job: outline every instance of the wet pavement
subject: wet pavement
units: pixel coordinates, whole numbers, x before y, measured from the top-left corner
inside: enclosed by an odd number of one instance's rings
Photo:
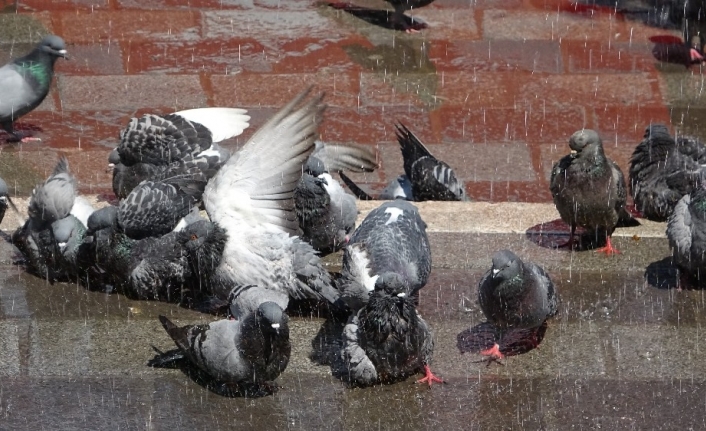
[[[659,28],[602,8],[576,9],[565,0],[441,0],[412,13],[430,26],[414,36],[377,27],[342,11],[306,0],[25,0],[0,2],[0,52],[0,62],[22,54],[47,31],[65,37],[72,61],[58,61],[56,83],[44,104],[21,120],[20,128],[35,130],[44,141],[24,145],[0,143],[0,173],[17,196],[27,196],[34,184],[52,170],[58,154],[66,154],[85,194],[110,193],[111,174],[105,172],[108,151],[116,144],[118,132],[133,115],[207,106],[235,106],[249,109],[252,127],[228,144],[232,149],[243,143],[266,119],[307,83],[327,92],[329,106],[321,133],[324,140],[376,146],[383,166],[375,173],[352,175],[363,187],[376,190],[403,170],[392,126],[401,119],[440,157],[453,166],[477,204],[424,204],[421,211],[430,228],[434,266],[429,284],[421,291],[420,311],[436,332],[434,370],[449,383],[429,389],[412,381],[364,389],[347,389],[318,358],[333,345],[322,315],[292,317],[293,355],[276,395],[259,399],[222,398],[177,370],[156,370],[145,366],[155,347],[166,349],[172,344],[155,317],[164,313],[182,324],[208,321],[213,318],[169,304],[135,301],[65,283],[50,285],[13,264],[17,254],[4,238],[0,249],[0,430],[35,429],[402,429],[543,429],[696,430],[706,428],[705,298],[703,290],[678,290],[662,223],[616,232],[620,256],[609,258],[590,252],[556,251],[552,247],[565,231],[550,203],[548,178],[552,163],[566,153],[568,136],[582,126],[600,131],[608,154],[627,172],[627,161],[648,122],[664,122],[679,130],[705,137],[706,102],[701,67],[658,62],[653,54],[655,37],[681,38],[681,31]],[[507,247],[547,268],[563,298],[559,315],[551,321],[539,348],[487,368],[474,353],[460,353],[459,335],[484,322],[476,300],[476,286],[494,251]],[[382,0],[356,0],[357,5],[382,9]],[[8,216],[1,229],[9,234],[18,221]]]

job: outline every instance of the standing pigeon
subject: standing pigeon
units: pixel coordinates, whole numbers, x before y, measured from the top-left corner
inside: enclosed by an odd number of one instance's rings
[[[431,271],[431,254],[429,241],[426,232],[426,225],[415,206],[405,201],[395,200],[384,204],[370,212],[353,234],[350,242],[344,250],[342,273],[338,281],[338,288],[341,293],[341,299],[351,311],[355,312],[366,303],[378,280],[383,279],[391,283],[394,279],[406,287],[404,292],[411,297],[426,284]]]
[[[19,212],[12,201],[9,195],[9,190],[7,185],[5,181],[0,177],[0,224],[3,219],[8,206],[12,208],[15,212]]]
[[[304,163],[313,149],[318,126],[322,120],[324,107],[321,96],[312,99],[297,107],[307,97],[308,89],[290,102],[256,132],[244,146],[235,154],[228,161],[208,183],[203,196],[206,210],[212,222],[224,230],[227,235],[223,256],[212,278],[228,281],[219,284],[220,288],[212,293],[226,300],[233,285],[259,285],[278,292],[284,301],[292,298],[327,299],[331,304],[338,299],[337,291],[331,286],[330,274],[324,269],[311,245],[296,237],[298,225],[294,208],[293,193],[301,177]]]
[[[706,188],[702,185],[693,190],[692,195],[686,195],[678,202],[669,218],[666,232],[673,254],[674,260],[680,269],[700,283],[706,280]]]
[[[379,278],[375,283],[375,289],[366,305],[355,314],[344,328],[342,355],[350,380],[358,385],[367,386],[380,382],[387,383],[398,381],[420,371],[425,372],[425,376],[416,383],[426,382],[431,386],[433,382],[444,382],[431,372],[430,367],[434,344],[432,332],[427,324],[416,311],[413,301],[406,293],[408,287],[398,278]]]
[[[437,160],[417,137],[401,123],[396,126],[397,137],[403,157],[405,174],[412,184],[412,193],[415,201],[426,201],[430,200],[447,201],[461,201],[466,200],[463,181],[458,180],[452,168],[444,162]]]
[[[13,124],[16,120],[35,109],[45,98],[49,92],[54,72],[54,64],[58,57],[68,58],[64,40],[57,36],[50,35],[43,38],[41,42],[26,56],[16,59],[0,68],[0,120],[0,125],[10,136],[9,141],[23,141],[32,140],[27,134],[14,131]]]
[[[250,118],[243,109],[233,108],[201,108],[181,111],[163,116],[147,114],[140,118],[133,118],[128,125],[120,134],[121,143],[109,156],[109,166],[113,167],[113,189],[117,197],[122,199],[143,180],[159,181],[169,177],[189,175],[197,179],[209,180],[230,156],[229,151],[220,147],[215,143],[241,134],[249,125]]]
[[[315,250],[327,255],[338,250],[348,241],[348,236],[354,227],[358,212],[354,196],[345,193],[341,186],[329,173],[347,168],[358,172],[371,171],[377,166],[375,154],[363,148],[326,144],[317,140],[315,150],[308,158],[303,175],[294,193],[296,212],[302,234],[301,238],[311,244]]]
[[[654,124],[646,128],[643,140],[634,150],[629,171],[631,193],[637,208],[645,218],[661,222],[666,221],[679,200],[685,195],[690,193],[702,182],[702,177],[706,172],[702,163],[706,163],[706,147],[699,141],[682,137],[676,140],[671,136],[666,126],[661,124]]]
[[[492,261],[492,268],[485,273],[479,284],[479,301],[480,307],[489,322],[503,331],[514,329],[534,329],[542,325],[546,319],[555,315],[558,309],[558,296],[552,282],[543,269],[531,262],[523,262],[519,257],[509,250],[501,250],[494,255]],[[491,348],[480,353],[496,359],[502,359],[503,355],[500,350],[500,346],[497,343]]]
[[[557,209],[563,221],[570,225],[571,232],[569,240],[565,245],[572,247],[576,227],[581,226],[595,233],[596,239],[605,234],[606,245],[596,251],[610,255],[620,252],[611,245],[611,236],[619,222],[626,225],[637,223],[625,209],[627,194],[623,173],[617,165],[605,156],[601,139],[594,130],[584,129],[574,133],[568,142],[572,152],[560,160],[553,166],[550,182],[550,189]]]
[[[265,302],[260,305],[256,311],[238,319],[225,319],[204,325],[191,325],[177,328],[166,316],[158,316],[161,323],[178,348],[188,360],[224,386],[242,394],[251,394],[264,390],[270,393],[276,390],[272,382],[285,370],[290,358],[291,348],[289,337],[288,316],[278,305],[272,302]],[[174,357],[174,352],[166,352],[151,360],[149,365],[160,365],[163,357]]]
[[[388,184],[382,191],[378,197],[374,198],[364,191],[341,171],[340,176],[344,183],[358,199],[367,201],[370,200],[390,200],[401,199],[410,201],[414,201],[412,190],[412,185],[407,176],[403,174],[392,180]]]

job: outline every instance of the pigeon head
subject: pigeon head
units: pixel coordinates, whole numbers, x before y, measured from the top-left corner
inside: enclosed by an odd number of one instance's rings
[[[315,177],[317,177],[327,172],[324,162],[320,159],[314,156],[310,156],[307,160],[305,167],[305,172]]]
[[[393,272],[386,272],[379,275],[375,283],[375,292],[384,292],[391,296],[405,297],[409,288],[408,284],[400,274]]]
[[[671,138],[668,128],[663,124],[651,124],[646,127],[644,135],[645,139],[657,137],[664,137]]]
[[[520,274],[521,270],[521,261],[519,257],[509,250],[503,250],[498,252],[493,255],[491,273],[493,278],[499,280],[509,280]]]
[[[42,39],[38,45],[38,49],[43,52],[48,54],[54,57],[62,57],[68,59],[65,42],[61,37],[53,35],[48,35]]]
[[[108,206],[95,211],[89,216],[87,223],[88,232],[91,234],[105,228],[115,227],[117,225],[118,213],[118,207],[114,206]]]
[[[571,137],[569,141],[569,145],[571,149],[572,154],[580,154],[587,146],[596,144],[600,145],[602,142],[596,131],[589,129],[584,129],[574,133]]]
[[[259,319],[264,325],[265,330],[274,330],[274,332],[279,333],[288,329],[288,317],[279,305],[274,302],[269,301],[263,303],[258,307],[257,314]]]
[[[223,230],[213,223],[207,220],[199,220],[186,226],[181,232],[179,236],[179,240],[188,251],[193,252],[203,247],[209,238],[213,235],[225,235]]]
[[[109,167],[113,167],[118,164],[121,163],[121,159],[117,148],[113,150],[112,150],[108,157],[109,165]]]

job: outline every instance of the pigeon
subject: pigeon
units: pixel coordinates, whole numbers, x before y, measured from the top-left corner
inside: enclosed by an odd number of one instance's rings
[[[404,13],[405,11],[420,8],[430,4],[435,0],[385,0],[393,6],[395,10],[393,14],[389,18],[389,22],[398,28],[408,33],[415,33],[422,29],[427,28],[426,24],[417,20],[408,18]]]
[[[393,383],[421,371],[426,375],[416,383],[427,383],[431,386],[435,381],[442,384],[443,380],[434,375],[430,368],[434,344],[432,333],[428,325],[416,311],[413,301],[406,293],[408,288],[399,278],[393,279],[379,278],[375,283],[375,290],[371,293],[369,301],[349,320],[343,331],[343,346],[341,354],[351,382],[361,386],[368,386],[378,383]]]
[[[444,162],[437,160],[417,137],[406,127],[401,123],[396,126],[397,138],[400,146],[404,162],[404,171],[412,186],[412,193],[415,201],[426,201],[430,200],[445,201],[462,201],[467,200],[464,190],[465,186],[456,176],[452,168]]]
[[[626,225],[639,225],[626,210],[627,191],[623,174],[618,165],[605,156],[601,139],[594,130],[584,129],[574,133],[568,142],[572,152],[558,161],[553,167],[550,180],[550,189],[557,209],[563,221],[571,226],[570,240],[562,246],[572,246],[576,227],[581,226],[595,233],[597,239],[600,231],[606,238],[606,246],[595,250],[609,255],[620,253],[611,243],[611,235],[619,223]]]
[[[9,190],[7,185],[5,181],[0,177],[0,224],[4,218],[5,213],[8,207],[12,208],[16,213],[19,213],[15,205],[12,201],[9,195]]]
[[[408,177],[404,174],[403,174],[392,180],[388,184],[377,197],[373,197],[363,190],[342,172],[340,174],[341,178],[344,183],[358,199],[367,201],[370,200],[392,200],[399,199],[411,201],[414,201],[412,190],[412,185]]]
[[[354,196],[346,194],[338,182],[329,173],[333,171],[339,171],[347,168],[358,172],[374,170],[377,164],[374,153],[359,147],[336,146],[317,141],[316,148],[307,160],[304,173],[294,193],[296,213],[302,233],[301,238],[309,243],[323,255],[332,253],[338,250],[348,241],[350,232],[354,229],[358,212]]]
[[[706,147],[699,141],[683,137],[676,140],[671,136],[666,126],[661,124],[657,124],[646,127],[643,141],[636,147],[632,155],[629,173],[631,194],[638,210],[647,219],[660,222],[667,221],[677,203],[684,195],[689,194],[700,184],[705,171],[702,163],[706,163]]]
[[[341,292],[340,299],[350,311],[355,312],[366,303],[378,280],[383,279],[390,281],[397,280],[406,287],[405,292],[408,297],[412,297],[426,284],[431,271],[431,253],[429,241],[426,232],[426,225],[415,206],[405,201],[395,200],[383,204],[369,213],[353,234],[349,243],[344,250],[343,263],[341,276],[337,281],[337,288]]]
[[[493,256],[491,269],[486,272],[480,281],[478,295],[480,307],[489,322],[499,328],[501,333],[512,329],[532,329],[540,327],[548,318],[554,316],[558,309],[558,295],[552,281],[542,268],[531,262],[524,262],[515,254],[507,249],[498,252]],[[500,346],[496,343],[493,347],[480,353],[494,359],[502,359],[503,355],[500,350]]]
[[[58,57],[68,58],[64,39],[54,35],[48,35],[42,39],[36,47],[26,56],[16,59],[0,68],[0,116],[0,125],[10,136],[8,141],[26,141],[34,139],[23,132],[14,131],[13,123],[19,118],[30,112],[40,105],[49,92],[54,72],[54,64]]]
[[[230,152],[218,146],[217,142],[239,135],[248,127],[250,118],[242,108],[201,108],[176,112],[163,116],[147,114],[140,118],[133,118],[128,125],[120,134],[120,144],[109,156],[109,167],[113,167],[113,191],[119,199],[125,198],[131,190],[144,180],[160,181],[175,176],[188,176],[205,181],[212,177],[230,156]]]
[[[673,253],[674,261],[680,269],[700,283],[706,280],[706,188],[702,185],[693,190],[692,194],[683,196],[676,205],[668,220],[666,233]]]
[[[289,298],[302,299],[326,299],[330,304],[337,301],[338,293],[331,283],[331,276],[323,267],[316,252],[310,245],[296,236],[298,225],[294,207],[293,193],[301,177],[304,164],[314,147],[314,140],[325,106],[321,102],[323,95],[303,102],[310,90],[306,90],[285,106],[257,131],[239,151],[233,155],[208,183],[203,195],[205,207],[211,221],[225,231],[227,239],[220,263],[210,278],[222,281],[211,285],[219,288],[211,293],[221,299],[227,299],[233,285],[259,285],[275,291],[287,302]]]
[[[287,367],[291,352],[291,346],[289,338],[288,316],[278,305],[272,302],[261,303],[256,311],[237,319],[225,319],[203,325],[193,325],[178,327],[165,316],[159,316],[159,320],[182,354],[192,363],[222,385],[241,394],[247,394],[263,390],[271,394],[276,388],[272,383]],[[165,364],[164,357],[168,360],[180,356],[167,351],[152,360],[147,365],[157,366]]]

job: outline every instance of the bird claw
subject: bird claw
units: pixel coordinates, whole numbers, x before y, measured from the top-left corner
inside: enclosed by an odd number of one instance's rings
[[[29,136],[27,136],[20,139],[21,144],[22,143],[35,142],[41,142],[41,138]]]
[[[491,348],[481,351],[480,354],[487,357],[480,360],[473,362],[476,363],[481,363],[485,362],[486,366],[490,366],[490,364],[494,362],[500,365],[504,365],[505,364],[499,361],[505,357],[499,348],[499,344],[495,343]]]
[[[424,366],[425,377],[424,377],[420,379],[416,380],[416,383],[428,383],[429,387],[432,387],[433,382],[441,383],[445,384],[446,382],[442,379],[434,375],[428,365]]]

